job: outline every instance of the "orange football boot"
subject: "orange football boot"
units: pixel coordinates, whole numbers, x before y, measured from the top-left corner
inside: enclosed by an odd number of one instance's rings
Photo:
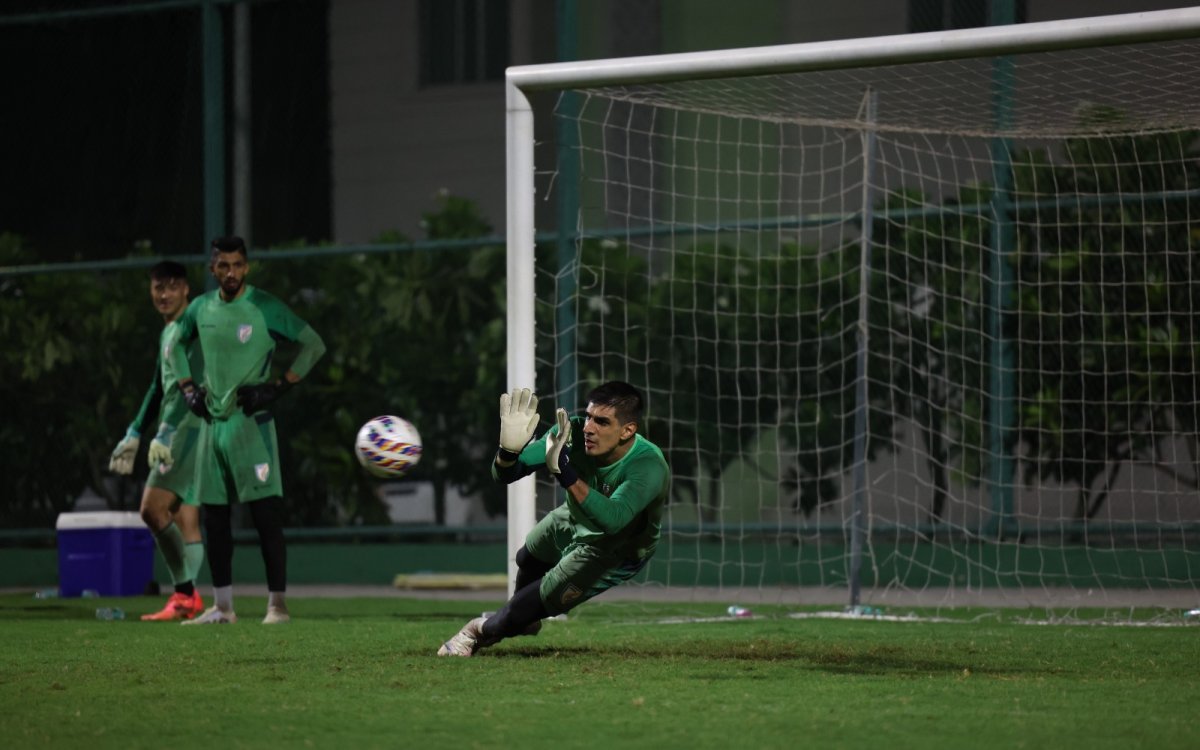
[[[169,621],[190,620],[203,611],[204,605],[198,589],[191,596],[176,592],[170,597],[162,610],[157,613],[142,615],[140,620],[147,621]]]

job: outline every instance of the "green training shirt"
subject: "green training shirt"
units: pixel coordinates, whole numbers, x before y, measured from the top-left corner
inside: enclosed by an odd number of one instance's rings
[[[217,289],[195,298],[177,322],[176,329],[163,349],[174,370],[177,381],[191,377],[206,388],[208,410],[216,420],[227,418],[237,410],[236,391],[240,386],[260,384],[271,380],[271,366],[278,338],[298,343],[301,349],[290,369],[302,379],[325,351],[324,341],[308,324],[293,313],[287,305],[272,295],[248,284],[244,292],[232,302],[223,302]],[[183,347],[198,338],[204,359],[204,376],[201,382],[192,372]]]
[[[669,489],[669,469],[661,450],[652,442],[639,434],[635,434],[634,443],[620,460],[608,466],[599,466],[585,452],[582,431],[585,417],[571,417],[572,435],[569,459],[579,475],[590,487],[585,503],[578,503],[568,496],[565,502],[571,515],[576,540],[607,549],[624,548],[631,558],[642,559],[653,553],[661,532],[661,520]],[[531,442],[520,454],[519,461],[532,470],[545,465],[546,446],[544,438]],[[557,433],[557,427],[552,427],[549,433]]]
[[[176,335],[178,320],[166,323],[160,336],[156,369],[156,377],[133,424],[148,429],[152,426],[145,423],[155,415],[151,406],[152,401],[161,397],[161,421],[177,428],[190,414],[179,385],[179,377],[167,353],[169,343]],[[198,379],[203,375],[203,358],[200,352],[200,347],[193,344],[182,345],[186,355],[192,378]]]
[[[160,412],[161,405],[161,421],[177,427],[182,419],[188,412],[186,404],[182,396],[174,369],[165,353],[168,342],[175,334],[176,321],[171,321],[164,326],[160,336],[154,377],[143,399],[140,408],[129,429],[139,434],[152,434],[158,429],[153,421]],[[203,369],[203,360],[198,347],[187,345],[184,349],[191,371],[198,378]]]

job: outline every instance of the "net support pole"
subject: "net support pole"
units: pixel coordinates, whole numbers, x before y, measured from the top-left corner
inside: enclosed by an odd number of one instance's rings
[[[506,308],[507,381],[509,388],[522,387],[534,388],[535,383],[535,317],[534,312],[535,290],[535,245],[534,122],[533,113],[527,96],[509,81],[506,85],[506,206],[508,219],[506,229]],[[509,485],[507,514],[508,588],[512,594],[516,575],[515,555],[535,521],[535,478],[531,475]]]
[[[579,94],[573,91],[565,91],[560,98],[560,116],[557,126],[557,236],[556,247],[557,267],[555,308],[556,322],[556,352],[554,387],[560,404],[573,411],[578,407],[578,369],[576,351],[577,324],[574,303],[577,289],[576,242],[578,228],[579,190],[578,138],[574,124],[579,112]],[[572,61],[577,59],[578,14],[575,0],[556,0],[556,17],[559,61]]]
[[[854,487],[850,518],[849,603],[852,608],[860,606],[863,551],[866,534],[866,457],[869,403],[868,399],[869,299],[871,266],[873,214],[872,191],[875,169],[875,130],[877,94],[868,89],[864,97],[863,160],[863,176],[860,244],[859,294],[856,366],[853,465]]]
[[[1010,531],[1013,515],[1013,461],[1009,436],[1015,423],[1013,349],[1004,325],[1012,306],[1013,270],[1010,263],[1016,239],[1012,202],[1013,179],[1010,140],[1002,136],[993,139],[990,146],[993,169],[993,189],[991,197],[991,259],[988,295],[989,374],[988,419],[988,485],[992,511],[984,533],[1000,540]],[[1012,127],[1012,103],[1016,64],[1011,56],[1000,56],[993,60],[993,112],[997,132],[1004,133]],[[993,9],[993,24],[1008,25],[1015,23],[1015,10],[1011,0],[999,0]]]

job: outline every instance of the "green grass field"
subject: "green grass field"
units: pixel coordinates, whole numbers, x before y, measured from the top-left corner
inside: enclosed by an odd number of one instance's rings
[[[1200,744],[1200,627],[1022,625],[1008,622],[916,623],[788,618],[783,610],[756,607],[756,618],[668,624],[661,622],[698,606],[588,603],[565,622],[549,622],[539,637],[510,640],[471,659],[437,658],[436,647],[483,607],[479,602],[390,599],[292,599],[293,623],[270,628],[259,624],[265,604],[257,598],[239,598],[237,625],[187,628],[172,624],[96,621],[96,606],[121,606],[134,613],[151,610],[158,599],[44,600],[16,594],[0,596],[0,737],[5,747],[301,747],[564,748],[581,747],[794,748],[798,747],[945,748],[989,747],[1190,748]]]

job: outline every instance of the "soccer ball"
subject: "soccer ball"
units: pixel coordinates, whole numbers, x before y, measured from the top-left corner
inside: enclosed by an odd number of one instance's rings
[[[372,476],[395,479],[402,477],[414,468],[419,461],[423,450],[421,438],[415,427],[402,417],[384,415],[374,418],[365,423],[358,432],[355,444],[355,452],[359,462]]]

